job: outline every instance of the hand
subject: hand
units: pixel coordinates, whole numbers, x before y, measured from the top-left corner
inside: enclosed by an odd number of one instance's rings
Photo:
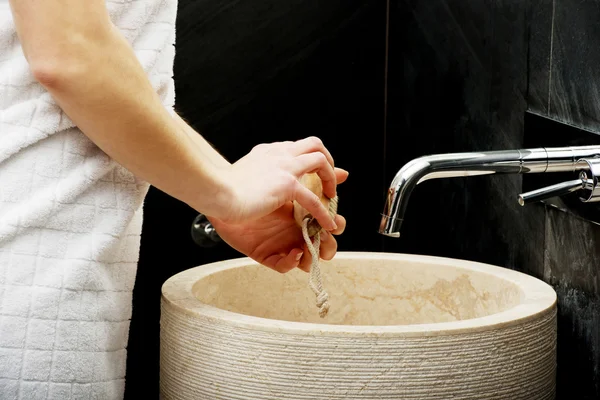
[[[325,230],[336,230],[336,225],[318,196],[299,182],[299,178],[308,173],[315,173],[320,177],[323,184],[323,194],[332,199],[336,194],[337,177],[345,172],[336,172],[331,155],[319,138],[312,137],[294,142],[284,142],[258,145],[248,154],[232,165],[229,171],[223,179],[229,188],[226,203],[221,205],[219,213],[212,216],[226,223],[233,224],[258,219],[271,214],[295,200],[309,212]]]
[[[262,264],[284,274],[297,266],[308,273],[312,259],[304,241],[301,229],[293,218],[293,201],[286,201],[283,205],[270,213],[257,219],[239,223],[229,223],[212,217],[208,217],[222,239],[235,249]],[[346,221],[341,215],[336,215],[335,220],[337,228],[330,232],[322,229],[321,237],[320,257],[325,260],[331,260],[337,252],[337,243],[333,235],[338,235],[344,232]],[[342,183],[348,178],[348,172],[341,169],[335,168],[336,183]]]

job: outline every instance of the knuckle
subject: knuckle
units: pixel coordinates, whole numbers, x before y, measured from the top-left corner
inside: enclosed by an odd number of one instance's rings
[[[319,147],[323,146],[323,143],[321,139],[315,136],[312,136],[308,138],[313,145],[317,147]]]
[[[298,189],[298,185],[301,185],[297,178],[290,174],[285,174],[282,178],[284,188],[287,190],[296,190]]]
[[[317,153],[315,153],[315,157],[318,163],[321,164],[328,164],[327,158],[326,157],[323,153],[319,152]]]
[[[291,171],[291,170],[295,169],[295,168],[299,162],[295,157],[280,157],[279,159],[279,163],[283,169],[287,172]]]
[[[312,197],[311,195],[310,202],[311,206],[315,208],[319,208],[323,205],[322,204],[318,196],[314,195]]]
[[[287,175],[282,178],[281,190],[283,192],[280,194],[288,200],[293,200],[299,197],[300,193],[302,189],[302,185],[293,175]]]

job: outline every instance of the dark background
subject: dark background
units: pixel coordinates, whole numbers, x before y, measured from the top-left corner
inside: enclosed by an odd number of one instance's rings
[[[274,0],[234,1],[180,0],[175,65],[177,111],[232,162],[260,143],[319,136],[334,155],[336,164],[351,171],[349,180],[339,188],[341,213],[347,217],[348,229],[338,240],[340,250],[402,252],[452,257],[490,263],[522,271],[552,284],[559,295],[558,400],[598,399],[600,389],[600,226],[541,203],[520,208],[515,199],[524,185],[522,176],[494,176],[439,180],[420,185],[410,199],[401,239],[387,239],[376,233],[386,188],[398,169],[413,158],[433,153],[514,149],[523,147],[599,143],[595,133],[600,130],[600,48],[600,2],[594,0],[364,0],[360,1]],[[145,217],[130,336],[126,394],[127,399],[158,398],[160,289],[163,282],[177,272],[202,264],[241,256],[223,244],[211,249],[198,248],[191,239],[190,226],[197,212],[153,188],[145,201]],[[538,187],[549,179],[527,177],[526,186]]]

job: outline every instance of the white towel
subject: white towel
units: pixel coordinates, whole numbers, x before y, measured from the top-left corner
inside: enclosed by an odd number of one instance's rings
[[[0,0],[0,399],[122,399],[124,389],[126,349],[131,311],[132,290],[137,266],[142,217],[141,208],[148,186],[111,160],[77,129],[44,89],[33,78],[20,46],[7,0]],[[132,45],[154,87],[170,111],[174,103],[173,65],[177,0],[116,0],[107,2],[111,18]]]

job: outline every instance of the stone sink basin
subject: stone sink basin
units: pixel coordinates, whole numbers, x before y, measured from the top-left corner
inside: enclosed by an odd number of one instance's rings
[[[322,262],[323,285],[330,295],[331,310],[325,319],[319,317],[314,295],[308,286],[308,274],[298,270],[283,275],[272,271],[246,258],[224,261],[192,268],[171,277],[163,286],[161,326],[161,395],[163,400],[266,400],[401,399],[422,400],[443,399],[462,400],[466,399],[547,400],[555,398],[556,344],[556,294],[550,286],[530,276],[500,267],[454,259],[386,253],[339,252],[332,262]]]

